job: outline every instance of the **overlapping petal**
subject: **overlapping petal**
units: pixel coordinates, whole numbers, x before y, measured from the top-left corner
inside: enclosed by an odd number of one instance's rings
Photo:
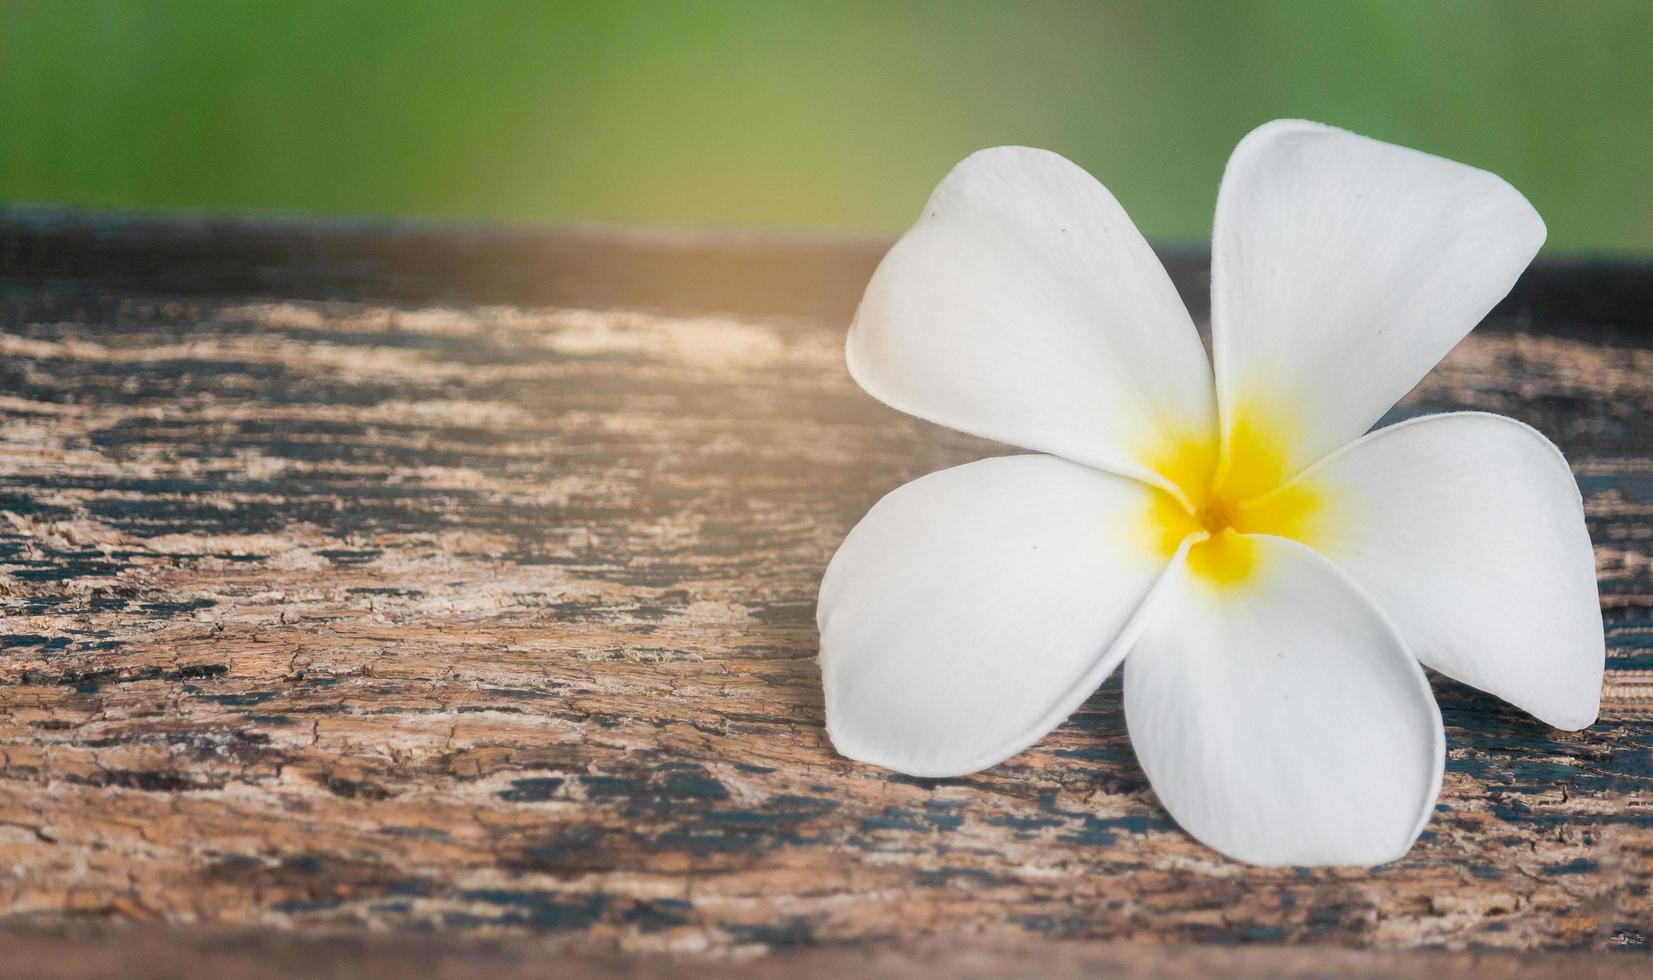
[[[889,493],[853,529],[829,565],[821,587],[818,618],[829,734],[841,754],[921,777],[971,773],[1014,755],[1056,726],[1105,679],[1129,646],[1128,626],[1167,564],[1143,534],[1141,518],[1154,491],[1140,483],[1046,455],[990,458],[928,475]]]
[[[1365,432],[1505,296],[1546,236],[1543,222],[1520,194],[1494,174],[1427,154],[1308,122],[1278,121],[1260,127],[1242,140],[1230,158],[1219,193],[1213,239],[1212,314],[1214,364],[1224,431],[1244,442],[1247,428],[1279,434],[1284,478]]]
[[[1195,328],[1162,265],[1112,195],[1084,170],[1054,153],[1017,146],[980,151],[961,162],[937,187],[917,224],[887,253],[867,289],[846,343],[850,372],[870,394],[904,412],[970,433],[1156,482],[1155,458],[1170,443],[1211,438],[1216,421],[1209,366]]]
[[[1370,592],[1423,664],[1505,699],[1554,726],[1572,730],[1591,725],[1599,709],[1605,650],[1593,555],[1577,486],[1561,453],[1537,431],[1512,419],[1479,413],[1457,413],[1417,419],[1377,431],[1337,452],[1304,474],[1297,490],[1316,501],[1309,543],[1338,563]]]
[[[1242,586],[1205,583],[1184,564],[1170,575],[1124,668],[1126,717],[1136,754],[1162,803],[1184,829],[1224,854],[1263,865],[1322,864],[1373,865],[1401,857],[1419,835],[1439,792],[1444,756],[1442,721],[1422,669],[1375,605],[1332,562],[1293,540],[1254,536],[1256,566]]]

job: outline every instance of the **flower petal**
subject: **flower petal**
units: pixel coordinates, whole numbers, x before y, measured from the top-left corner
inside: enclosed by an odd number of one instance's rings
[[[1317,503],[1310,543],[1339,564],[1369,591],[1423,664],[1505,699],[1558,728],[1577,730],[1593,724],[1599,709],[1605,649],[1593,554],[1576,483],[1561,453],[1540,433],[1513,419],[1479,413],[1459,413],[1417,419],[1373,432],[1312,468],[1299,483]]]
[[[852,530],[830,564],[821,586],[818,615],[828,730],[839,753],[916,776],[958,775],[988,767],[1022,750],[1060,723],[1106,678],[1128,647],[1127,625],[1167,565],[1142,526],[1154,491],[1143,484],[1047,455],[996,457],[930,474],[889,493]]]
[[[1224,433],[1248,426],[1287,433],[1283,478],[1365,432],[1505,296],[1546,237],[1542,220],[1520,194],[1493,173],[1313,123],[1285,120],[1265,124],[1242,140],[1229,160],[1218,197],[1213,244],[1212,298],[1213,350]]]
[[[1202,580],[1184,565],[1171,575],[1125,665],[1125,714],[1138,758],[1166,809],[1193,836],[1226,855],[1261,865],[1372,865],[1400,858],[1420,833],[1439,791],[1445,752],[1441,718],[1422,670],[1373,603],[1332,562],[1290,539],[1255,536],[1256,562],[1245,581],[1220,585]]]
[[[956,166],[935,190],[917,224],[888,252],[867,288],[846,346],[850,372],[868,393],[902,411],[962,431],[1156,482],[1156,458],[1170,443],[1213,439],[1216,417],[1210,370],[1197,331],[1163,267],[1112,195],[1085,171],[1055,153],[1018,146],[978,151]]]

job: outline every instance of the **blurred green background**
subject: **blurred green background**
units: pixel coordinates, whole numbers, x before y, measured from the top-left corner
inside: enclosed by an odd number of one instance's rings
[[[538,222],[609,221],[705,226],[903,228],[950,164],[977,147],[1014,142],[1049,147],[1072,157],[1109,185],[1149,236],[1180,241],[1207,238],[1218,177],[1232,144],[1255,124],[1282,115],[1325,121],[1493,169],[1525,192],[1548,221],[1553,250],[1653,251],[1653,0],[1082,3],[669,0],[522,3],[449,0],[127,0],[0,0],[0,201],[62,202],[99,208],[294,211]]]

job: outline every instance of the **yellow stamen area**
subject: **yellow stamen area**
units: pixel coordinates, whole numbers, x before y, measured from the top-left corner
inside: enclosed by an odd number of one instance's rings
[[[1274,535],[1308,542],[1320,507],[1320,493],[1306,480],[1282,487],[1293,474],[1288,471],[1287,430],[1280,426],[1259,424],[1255,416],[1240,415],[1230,427],[1226,448],[1209,439],[1178,439],[1163,447],[1154,468],[1182,491],[1186,504],[1165,491],[1155,492],[1147,519],[1152,546],[1163,556],[1173,556],[1184,540],[1195,535],[1187,557],[1188,568],[1196,576],[1214,586],[1234,586],[1246,580],[1256,568],[1259,554],[1254,534]]]

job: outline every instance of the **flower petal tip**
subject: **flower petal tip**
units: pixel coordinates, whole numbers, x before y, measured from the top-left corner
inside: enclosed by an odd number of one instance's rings
[[[1598,695],[1586,706],[1581,705],[1578,709],[1556,714],[1535,715],[1538,719],[1551,727],[1561,731],[1574,732],[1587,730],[1599,721],[1600,713],[1600,700]]]

